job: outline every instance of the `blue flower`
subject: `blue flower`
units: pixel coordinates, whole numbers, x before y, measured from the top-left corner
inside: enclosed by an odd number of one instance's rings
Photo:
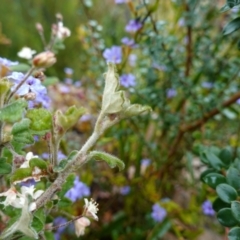
[[[134,46],[135,44],[135,43],[134,39],[131,39],[127,37],[125,37],[121,39],[121,42],[125,45],[130,46]]]
[[[21,96],[25,95],[29,93],[34,93],[35,95],[35,99],[30,101],[29,102],[29,108],[35,107],[33,106],[36,104],[42,104],[43,107],[48,108],[50,105],[50,99],[47,94],[47,90],[45,86],[43,86],[40,80],[31,76],[28,77],[28,78],[22,86],[18,89],[16,93]],[[11,88],[11,91],[14,91],[24,78],[25,75],[23,73],[19,72],[12,72],[8,77],[13,83],[14,84]]]
[[[115,0],[115,3],[118,4],[126,3],[127,0]]]
[[[74,71],[74,70],[68,67],[67,67],[63,69],[65,70],[64,71],[66,75],[72,75]]]
[[[122,59],[122,51],[121,47],[117,46],[112,46],[111,48],[107,49],[105,49],[103,53],[103,57],[105,58],[107,62],[109,62],[117,64],[121,63]]]
[[[68,157],[60,151],[58,151],[57,159],[58,161],[59,162],[64,159]],[[44,153],[41,155],[43,159],[49,159],[49,153]]]
[[[215,214],[215,212],[212,207],[212,203],[208,200],[207,200],[203,202],[202,206],[202,210],[205,215],[210,216],[214,216]]]
[[[77,200],[90,195],[90,191],[89,187],[85,184],[83,182],[79,181],[79,177],[77,176],[74,181],[74,186],[69,190],[68,191],[65,195],[65,197],[69,198],[72,202],[78,201]]]
[[[125,29],[127,32],[133,33],[137,32],[141,27],[142,29],[142,23],[137,20],[133,19],[135,20],[130,20],[126,26]]]
[[[141,166],[146,167],[147,167],[151,164],[151,160],[149,159],[142,159],[141,162]]]
[[[124,186],[120,188],[120,194],[123,195],[128,195],[130,193],[131,187],[129,186]]]
[[[56,219],[55,217],[53,224],[54,226],[58,226],[63,224],[67,222],[67,218],[66,220],[64,217],[57,217]],[[61,227],[57,229],[57,230],[54,234],[55,240],[61,240],[61,235],[63,232],[65,228],[66,227]]]
[[[167,98],[172,98],[176,96],[177,95],[177,91],[175,89],[169,88],[171,89],[167,89]]]
[[[0,56],[0,65],[4,65],[4,66],[8,67],[16,65],[18,65],[18,62],[13,62],[5,58],[1,58]]]
[[[136,64],[137,56],[134,54],[130,54],[128,58],[129,65],[131,66],[135,66]]]
[[[211,89],[213,87],[213,83],[209,82],[203,82],[202,85],[203,88],[207,89]]]
[[[126,87],[126,88],[135,86],[136,84],[135,76],[132,74],[124,74],[120,76],[120,84],[125,87]]]
[[[156,203],[156,205],[155,203],[152,207],[152,211],[151,216],[152,217],[154,221],[158,222],[162,222],[166,216],[167,214],[166,210],[160,206],[160,205]]]

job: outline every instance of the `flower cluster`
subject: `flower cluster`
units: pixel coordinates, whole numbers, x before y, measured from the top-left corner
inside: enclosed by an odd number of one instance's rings
[[[205,215],[210,216],[214,216],[215,214],[215,212],[212,207],[212,203],[208,200],[207,200],[203,202],[202,206],[202,210]]]
[[[37,78],[30,76],[24,83],[17,91],[16,93],[20,96],[27,96],[31,93],[33,97],[30,99],[29,103],[29,107],[32,108],[36,103],[36,105],[40,104],[45,108],[49,108],[50,104],[50,99],[47,94],[47,90],[45,86],[42,85],[41,81]],[[11,91],[15,91],[17,87],[23,80],[25,76],[23,73],[19,72],[12,72],[8,77],[8,78],[13,84],[12,88],[11,86]]]
[[[117,46],[114,46],[108,49],[105,49],[103,53],[103,57],[105,58],[108,63],[113,63],[117,64],[121,63],[122,59],[122,51],[121,47]]]
[[[77,176],[74,181],[74,186],[70,189],[69,189],[65,195],[65,197],[69,198],[72,202],[76,202],[77,200],[90,195],[90,191],[89,187],[85,184],[83,182],[79,181],[79,177]]]
[[[134,75],[132,74],[124,74],[120,76],[120,84],[125,87],[128,88],[128,87],[132,87],[136,85],[136,79]]]
[[[0,197],[2,196],[6,197],[4,201],[0,203],[4,205],[4,207],[8,206],[12,206],[16,208],[23,208],[24,205],[27,197],[28,197],[29,194],[35,201],[38,197],[40,197],[44,191],[43,190],[39,190],[35,191],[35,187],[33,186],[28,187],[26,186],[22,186],[21,189],[21,193],[16,190],[15,187],[12,187],[8,190],[6,192],[0,193]],[[37,203],[33,202],[29,205],[29,210],[32,211],[36,208],[36,204]]]
[[[162,222],[165,218],[167,215],[167,214],[166,210],[157,203],[156,203],[152,206],[152,210],[151,217],[152,217],[154,221],[158,222]]]

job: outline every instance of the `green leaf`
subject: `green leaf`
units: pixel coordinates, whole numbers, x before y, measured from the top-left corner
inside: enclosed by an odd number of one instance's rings
[[[214,189],[220,184],[222,183],[226,183],[226,179],[223,175],[216,173],[210,173],[206,175],[203,180],[204,182]]]
[[[205,152],[206,157],[210,165],[217,170],[220,170],[223,166],[224,168],[224,165],[222,161],[213,153],[209,151],[207,152]]]
[[[8,68],[12,71],[23,72],[27,72],[30,68],[31,67],[27,64],[20,63],[20,64],[12,66],[11,66]]]
[[[64,132],[68,131],[67,130],[75,125],[79,119],[85,112],[86,111],[85,108],[78,108],[75,106],[71,106],[70,109],[69,107],[65,113],[63,113],[59,110],[55,113],[56,125],[57,125],[63,128]]]
[[[22,117],[24,110],[27,106],[27,104],[26,100],[22,99],[20,99],[18,100],[13,102],[8,105],[7,105],[1,109],[0,110],[0,121],[4,121],[10,123],[14,123],[20,120]]]
[[[236,219],[234,217],[232,213],[231,208],[223,208],[225,209],[221,209],[217,214],[217,218],[218,220],[223,226],[228,227],[232,227],[237,225],[238,223]]]
[[[205,170],[205,171],[201,173],[200,177],[201,181],[205,182],[203,181],[205,180],[203,180],[205,176],[209,174],[210,173],[216,173],[216,170],[212,168],[209,168]]]
[[[151,107],[147,106],[145,106],[138,104],[132,104],[128,107],[127,107],[123,114],[125,118],[126,117],[130,117],[135,116],[141,114],[145,112],[149,112],[152,111]]]
[[[160,224],[162,225],[156,225],[150,235],[149,239],[153,240],[157,240],[162,238],[170,229],[172,226],[172,224],[170,220],[167,219],[165,220]]]
[[[34,139],[29,129],[30,124],[30,120],[25,118],[21,120],[21,121],[14,124],[12,129],[13,141],[18,142],[25,144],[30,144],[34,143]]]
[[[231,8],[232,8],[240,4],[240,0],[227,0],[227,5]]]
[[[7,174],[11,173],[12,169],[11,164],[10,164],[6,162],[6,158],[0,158],[0,173],[1,175],[6,174]]]
[[[59,194],[60,199],[63,198],[67,191],[74,185],[75,176],[76,175],[72,174],[70,175],[69,175],[62,187],[62,188]]]
[[[41,159],[37,158],[32,158],[29,162],[29,166],[33,169],[35,166],[39,168],[39,169],[43,169],[46,170],[48,165],[47,166],[47,162]]]
[[[44,224],[39,218],[35,217],[34,216],[32,223],[31,227],[32,226],[37,232],[39,232],[44,228]]]
[[[240,202],[238,201],[234,201],[231,203],[231,207],[232,213],[235,218],[239,223],[240,221]]]
[[[237,18],[236,18],[226,25],[223,29],[223,35],[227,35],[232,33],[240,28],[240,17],[239,17]]]
[[[233,167],[230,167],[227,172],[226,179],[227,177],[227,183],[236,189],[237,191],[240,190],[240,171],[237,169]]]
[[[240,159],[238,158],[236,158],[233,163],[233,166],[240,171]]]
[[[231,164],[232,160],[232,153],[228,148],[224,148],[223,151],[222,149],[219,155],[220,160],[224,163],[225,166],[229,166]]]
[[[11,177],[11,182],[17,182],[25,179],[26,178],[31,177],[32,175],[32,169],[30,168],[18,168],[20,169],[16,169],[16,170],[12,176]]]
[[[228,4],[225,4],[220,10],[221,13],[225,12],[231,9]]]
[[[237,193],[235,189],[234,188],[227,184],[223,183],[224,184],[220,184],[216,187],[216,191],[218,195],[221,200],[227,203],[231,203],[231,201],[233,201],[237,199]]]
[[[228,239],[231,240],[240,240],[240,227],[235,227],[231,229],[228,234]]]
[[[92,151],[91,153],[90,151],[89,157],[91,158],[95,158],[97,160],[103,160],[108,163],[108,165],[112,168],[116,167],[116,166],[118,167],[120,171],[124,169],[125,165],[123,161],[122,161],[118,158],[110,154],[104,152],[98,151]]]
[[[222,209],[225,208],[230,208],[230,204],[222,201],[220,198],[216,198],[213,203],[212,206],[215,212],[217,212]]]
[[[10,89],[12,85],[10,81],[9,82],[8,78],[2,78],[4,79],[0,79],[0,96],[2,96],[3,100],[4,98]]]
[[[47,110],[43,108],[38,108],[40,109],[31,109],[27,111],[26,117],[30,119],[31,120],[30,129],[34,134],[44,135],[47,132],[52,128],[52,117],[51,113]]]

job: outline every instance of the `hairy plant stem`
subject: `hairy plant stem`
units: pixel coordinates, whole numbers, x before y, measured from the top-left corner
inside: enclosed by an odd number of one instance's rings
[[[70,162],[67,165],[63,171],[59,173],[58,177],[56,179],[46,191],[37,199],[36,204],[36,210],[43,206],[46,202],[50,200],[57,191],[61,190],[62,186],[70,174],[75,172],[83,165],[88,161],[90,160],[88,157],[88,152],[96,143],[100,137],[105,131],[107,129],[115,124],[121,119],[116,116],[114,119],[110,119],[105,113],[101,111],[98,117],[94,130],[92,134],[85,144],[82,147],[79,151],[74,159]]]

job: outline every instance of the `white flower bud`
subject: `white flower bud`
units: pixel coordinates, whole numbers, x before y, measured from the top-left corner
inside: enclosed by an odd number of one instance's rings
[[[75,233],[77,236],[78,237],[84,235],[85,231],[85,228],[89,226],[91,222],[90,221],[89,219],[85,217],[82,217],[78,219],[74,222],[75,228]]]
[[[49,51],[44,52],[40,53],[34,57],[32,62],[35,67],[42,68],[46,68],[52,66],[56,61],[56,59],[54,53]]]

